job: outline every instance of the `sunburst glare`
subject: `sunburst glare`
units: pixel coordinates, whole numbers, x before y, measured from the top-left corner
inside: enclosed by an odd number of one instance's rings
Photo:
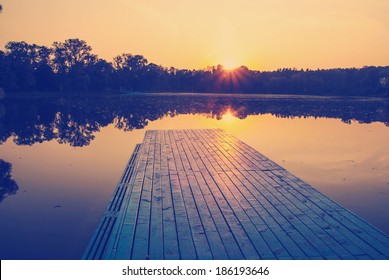
[[[224,114],[223,113],[222,119],[224,122],[229,123],[233,122],[236,118],[233,113],[229,108]]]
[[[225,69],[223,66],[219,65],[218,66],[215,70],[217,71],[217,75],[216,86],[222,88],[224,88],[226,92],[241,92],[242,90],[242,86],[249,78],[250,74],[250,70],[245,66],[241,66],[237,68],[229,69]]]
[[[228,60],[223,63],[222,63],[224,70],[231,71],[232,71],[239,67],[238,63],[231,59],[232,60]]]

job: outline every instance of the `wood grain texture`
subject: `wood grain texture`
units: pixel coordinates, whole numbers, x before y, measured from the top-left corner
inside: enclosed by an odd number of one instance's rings
[[[357,216],[295,176],[243,142],[219,129],[204,129],[200,130],[169,130],[147,131],[143,143],[137,146],[121,178],[110,203],[83,256],[84,259],[304,259],[389,259],[389,237]]]

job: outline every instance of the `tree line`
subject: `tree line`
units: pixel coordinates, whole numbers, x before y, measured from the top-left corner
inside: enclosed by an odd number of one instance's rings
[[[95,133],[112,123],[118,130],[129,131],[147,128],[150,122],[165,118],[191,114],[204,116],[219,120],[229,111],[237,118],[242,119],[252,116],[269,114],[283,118],[326,118],[339,119],[346,123],[354,121],[361,123],[379,122],[389,127],[389,99],[375,99],[339,97],[335,98],[306,97],[302,98],[290,98],[286,96],[280,96],[275,98],[257,97],[234,95],[200,94],[156,94],[102,95],[99,99],[89,95],[71,96],[64,96],[60,98],[48,98],[44,95],[33,98],[7,98],[0,103],[0,112],[3,105],[3,114],[0,114],[0,145],[6,142],[11,138],[17,145],[30,145],[55,140],[62,144],[68,144],[72,146],[88,146],[95,138]]]
[[[76,39],[69,39],[62,42],[55,42],[49,47],[23,42],[10,42],[5,45],[5,51],[0,51],[0,87],[6,92],[79,92],[116,90],[121,91],[156,92],[203,92],[226,93],[255,93],[288,94],[364,96],[389,96],[389,66],[383,67],[375,67],[326,69],[310,70],[285,68],[274,71],[255,71],[243,66],[233,70],[227,70],[219,65],[200,70],[179,69],[172,67],[165,67],[149,62],[144,56],[125,53],[117,56],[110,62],[100,58],[92,52],[92,48],[84,40]]]

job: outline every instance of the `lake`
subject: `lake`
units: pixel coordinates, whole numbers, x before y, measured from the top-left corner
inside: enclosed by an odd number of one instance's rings
[[[56,96],[10,97],[0,101],[0,157],[3,161],[0,176],[6,178],[7,167],[12,167],[12,179],[4,179],[0,189],[0,259],[80,259],[83,252],[109,201],[124,168],[136,144],[142,142],[145,131],[151,129],[222,128],[248,144],[277,163],[383,231],[389,234],[389,118],[389,100],[376,98],[354,98],[272,95],[168,94],[113,94],[101,96],[82,96],[60,97]]]

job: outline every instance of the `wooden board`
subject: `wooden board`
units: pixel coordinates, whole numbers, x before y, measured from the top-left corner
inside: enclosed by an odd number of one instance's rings
[[[135,149],[119,183],[112,200],[84,254],[83,259],[358,259],[389,259],[389,237],[385,234],[290,173],[243,142],[219,129],[171,130],[147,131],[143,143]]]
[[[113,228],[116,222],[117,217],[122,206],[125,196],[128,196],[128,192],[132,190],[132,187],[129,188],[129,183],[135,168],[137,155],[141,146],[138,144],[135,148],[125,169],[114,192],[113,196],[107,208],[90,241],[82,257],[84,259],[101,259],[106,249],[107,244]]]

